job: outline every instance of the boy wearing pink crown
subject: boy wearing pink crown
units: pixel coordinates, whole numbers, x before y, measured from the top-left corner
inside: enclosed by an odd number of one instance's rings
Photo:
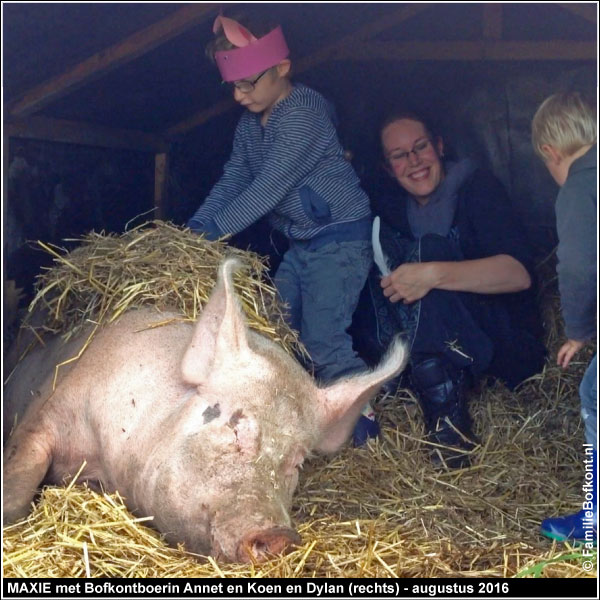
[[[365,369],[366,365],[353,350],[351,337],[347,331],[372,262],[370,204],[350,163],[346,160],[333,123],[330,104],[322,95],[306,86],[292,83],[290,76],[291,63],[285,38],[279,26],[259,38],[234,20],[219,15],[212,30],[221,34],[211,44],[210,51],[224,82],[232,84],[234,99],[247,109],[239,120],[233,142],[233,149],[222,176],[187,224],[189,228],[211,239],[240,232],[264,216],[268,216],[271,226],[283,233],[290,243],[275,276],[275,284],[282,299],[289,306],[289,324],[297,330],[312,359],[316,377],[324,382]],[[371,408],[367,405],[354,430],[354,445],[361,445],[380,432]]]

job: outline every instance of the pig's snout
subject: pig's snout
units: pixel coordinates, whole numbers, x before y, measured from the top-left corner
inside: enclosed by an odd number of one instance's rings
[[[291,528],[278,526],[263,530],[253,531],[245,535],[238,547],[237,553],[239,562],[246,562],[263,561],[275,555],[291,551],[293,547],[301,543],[301,539],[298,533]]]

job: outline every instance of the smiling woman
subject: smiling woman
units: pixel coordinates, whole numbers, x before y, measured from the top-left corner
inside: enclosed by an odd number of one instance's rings
[[[437,188],[445,176],[440,158],[443,154],[443,143],[440,137],[433,139],[426,126],[408,115],[408,117],[398,117],[382,128],[381,139],[385,158],[391,173],[404,188],[422,205],[427,204],[430,196]]]
[[[399,193],[380,202],[381,222],[378,238],[391,272],[380,275],[373,270],[369,282],[369,301],[363,296],[364,305],[355,318],[362,338],[368,340],[366,354],[374,353],[398,332],[404,334],[411,347],[412,385],[421,403],[430,440],[443,448],[434,450],[433,461],[449,467],[461,467],[469,464],[477,444],[472,432],[465,394],[473,381],[485,373],[501,378],[512,388],[542,368],[544,349],[531,325],[536,321],[536,309],[532,292],[532,259],[524,235],[512,212],[504,189],[494,176],[480,169],[469,159],[453,162],[443,160],[443,139],[434,133],[424,120],[414,113],[398,112],[384,121],[381,131],[381,142],[388,172],[399,185]]]

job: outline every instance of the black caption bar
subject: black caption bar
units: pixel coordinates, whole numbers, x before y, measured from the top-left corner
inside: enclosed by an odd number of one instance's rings
[[[131,580],[127,579],[88,579],[75,581],[71,579],[3,579],[3,598],[154,598],[246,598],[253,599],[298,598],[322,599],[333,598],[497,598],[598,598],[598,579],[473,579],[469,578],[455,579],[184,579],[160,579]]]

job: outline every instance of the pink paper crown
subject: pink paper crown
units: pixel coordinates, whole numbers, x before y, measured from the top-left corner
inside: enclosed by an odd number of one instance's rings
[[[289,50],[280,25],[263,37],[258,39],[236,21],[226,17],[218,16],[213,26],[213,32],[217,32],[222,27],[227,38],[237,48],[215,52],[215,60],[222,77],[223,81],[230,82],[246,78],[259,73],[277,64],[289,56]]]

